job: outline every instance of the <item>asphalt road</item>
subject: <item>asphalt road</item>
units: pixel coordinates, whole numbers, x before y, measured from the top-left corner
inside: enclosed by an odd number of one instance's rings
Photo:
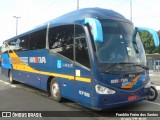
[[[149,72],[151,80],[153,84],[158,85],[160,86],[160,71],[151,71]]]
[[[64,100],[62,103],[58,103],[49,98],[46,93],[40,90],[21,83],[15,84],[10,84],[8,80],[3,76],[0,73],[0,111],[27,111],[60,111],[53,114],[57,114],[57,117],[53,117],[51,118],[47,117],[39,118],[37,118],[41,120],[52,119],[58,119],[63,120],[61,119],[68,120],[66,119],[87,120],[95,120],[93,119],[99,120],[133,120],[133,117],[130,119],[126,117],[123,119],[123,117],[103,117],[107,112],[112,111],[141,111],[139,112],[148,111],[160,111],[160,90],[158,89],[159,96],[158,96],[157,100],[153,102],[145,101],[140,102],[133,105],[131,105],[123,107],[116,108],[106,111],[96,112],[77,104],[77,103],[68,100]],[[63,117],[64,114],[68,114],[72,115],[77,113],[73,111],[77,111],[84,117]],[[156,117],[141,117],[145,120],[149,120],[151,119],[156,120],[160,119],[160,118]],[[66,112],[66,113],[63,111],[72,111],[70,112]],[[89,117],[90,115],[95,117]],[[25,119],[29,119],[27,118],[22,118]],[[33,118],[28,118],[31,119],[35,119]]]

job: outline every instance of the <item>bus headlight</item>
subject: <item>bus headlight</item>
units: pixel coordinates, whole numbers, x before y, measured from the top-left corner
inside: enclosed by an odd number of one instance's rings
[[[150,88],[151,84],[151,81],[149,81],[145,86],[145,88]]]
[[[115,91],[100,85],[97,85],[96,84],[95,89],[98,94],[115,94],[117,92]]]

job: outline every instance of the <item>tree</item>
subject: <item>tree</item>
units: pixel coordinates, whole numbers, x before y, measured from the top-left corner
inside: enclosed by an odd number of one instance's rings
[[[144,46],[146,53],[150,54],[155,53],[160,53],[160,47],[156,48],[154,44],[154,42],[152,36],[149,32],[145,31],[141,31],[143,32],[139,32],[140,37]],[[160,31],[158,31],[158,35],[160,36]]]

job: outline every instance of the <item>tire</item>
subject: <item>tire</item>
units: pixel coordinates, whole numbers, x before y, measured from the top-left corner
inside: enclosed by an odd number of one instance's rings
[[[11,84],[15,84],[17,82],[13,79],[12,72],[10,70],[9,75],[9,80]]]
[[[50,85],[50,89],[51,97],[52,99],[58,102],[61,102],[62,100],[62,99],[59,86],[57,81],[53,78],[52,79]]]
[[[148,98],[149,101],[153,101],[156,100],[156,99],[158,95],[158,93],[155,87],[151,86],[150,89],[150,94]]]

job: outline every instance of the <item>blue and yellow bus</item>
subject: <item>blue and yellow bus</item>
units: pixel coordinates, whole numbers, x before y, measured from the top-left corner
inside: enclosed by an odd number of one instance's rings
[[[61,101],[63,97],[76,102],[82,105],[96,110],[112,108],[133,103],[144,100],[149,96],[150,82],[148,68],[146,65],[146,58],[144,48],[140,38],[138,32],[142,30],[148,30],[153,36],[156,47],[159,45],[159,40],[156,31],[151,29],[134,27],[133,23],[120,14],[114,11],[100,8],[86,8],[77,10],[50,21],[32,30],[16,36],[3,42],[2,49],[2,73],[9,78],[10,83],[15,83],[16,81],[24,83],[46,91],[55,101]]]

